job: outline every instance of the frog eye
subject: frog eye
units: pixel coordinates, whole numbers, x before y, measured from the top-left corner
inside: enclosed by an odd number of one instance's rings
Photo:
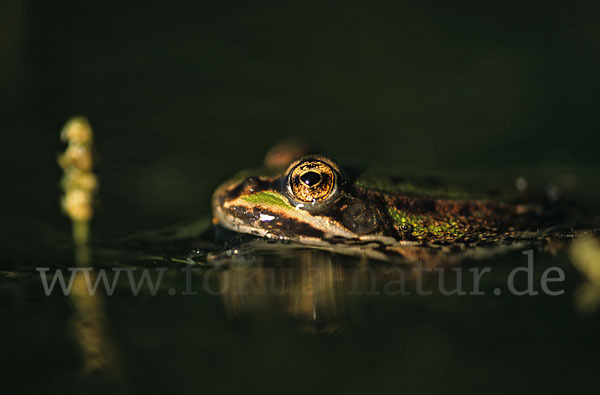
[[[332,163],[323,158],[304,158],[291,165],[288,173],[287,182],[288,190],[295,199],[301,202],[314,203],[322,202],[332,196],[337,189],[337,184],[339,176],[339,172]]]

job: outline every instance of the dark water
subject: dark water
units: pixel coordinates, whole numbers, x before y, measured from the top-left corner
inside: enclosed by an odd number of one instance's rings
[[[346,393],[406,392],[411,393],[559,393],[597,386],[599,313],[582,314],[576,307],[574,296],[585,280],[564,251],[554,255],[535,250],[533,282],[538,292],[544,271],[553,266],[565,272],[561,295],[514,296],[507,292],[506,282],[512,270],[528,261],[519,251],[483,261],[467,262],[462,269],[493,268],[481,283],[482,296],[443,296],[435,286],[437,273],[423,278],[433,295],[417,296],[411,269],[406,267],[408,295],[389,295],[383,287],[396,278],[384,264],[322,252],[241,244],[239,257],[222,261],[218,271],[204,265],[206,254],[224,249],[205,225],[210,217],[210,196],[215,187],[238,170],[259,164],[266,149],[282,138],[297,137],[311,141],[340,162],[409,174],[434,174],[510,185],[518,175],[541,188],[557,184],[564,198],[578,202],[586,219],[597,217],[600,76],[598,7],[593,1],[419,2],[242,2],[192,6],[171,2],[54,2],[7,0],[0,4],[0,185],[0,362],[0,375],[5,391],[61,393],[103,392]],[[88,299],[45,294],[36,268],[64,269],[75,266],[69,220],[59,212],[58,133],[66,118],[85,113],[95,129],[100,194],[92,229],[91,261],[96,270],[135,267],[140,271],[167,268],[155,297],[145,287],[134,297],[124,276],[119,280],[114,294]],[[198,272],[192,276],[195,295],[183,295],[186,283],[183,261],[195,250]],[[104,368],[87,375],[82,343],[104,357]],[[448,285],[456,282],[456,272],[447,272]],[[528,284],[519,276],[518,289]]]

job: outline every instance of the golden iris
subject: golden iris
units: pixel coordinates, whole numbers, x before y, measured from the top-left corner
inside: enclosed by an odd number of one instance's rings
[[[334,189],[336,178],[335,171],[327,164],[323,162],[315,160],[308,160],[298,164],[297,166],[293,168],[290,174],[289,183],[291,190],[295,198],[304,202],[318,202],[327,198]]]

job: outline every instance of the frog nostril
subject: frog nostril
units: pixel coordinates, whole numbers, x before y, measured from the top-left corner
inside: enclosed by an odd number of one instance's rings
[[[259,183],[259,181],[257,177],[250,176],[245,179],[242,184],[244,190],[251,192],[252,192],[258,187]]]

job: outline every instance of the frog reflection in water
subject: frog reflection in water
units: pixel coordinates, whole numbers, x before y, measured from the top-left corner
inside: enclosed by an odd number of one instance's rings
[[[368,282],[370,272],[357,270],[353,272],[343,267],[333,254],[315,250],[294,251],[293,257],[284,253],[282,259],[292,258],[295,265],[273,265],[263,260],[255,261],[250,266],[243,261],[231,260],[227,270],[219,271],[219,292],[229,316],[233,318],[264,313],[268,314],[274,312],[287,314],[297,319],[303,329],[309,332],[334,333],[340,330],[347,322],[347,313],[344,308],[347,292],[367,292],[372,284]]]
[[[442,262],[455,261],[467,257],[485,256],[501,250],[521,248],[531,242],[544,240],[550,234],[545,230],[559,221],[543,202],[528,203],[481,196],[475,198],[456,188],[429,187],[403,181],[359,175],[350,179],[335,161],[323,155],[307,155],[297,158],[299,151],[294,151],[286,168],[274,166],[255,172],[248,171],[221,185],[213,195],[213,222],[234,231],[346,253],[386,260]]]

